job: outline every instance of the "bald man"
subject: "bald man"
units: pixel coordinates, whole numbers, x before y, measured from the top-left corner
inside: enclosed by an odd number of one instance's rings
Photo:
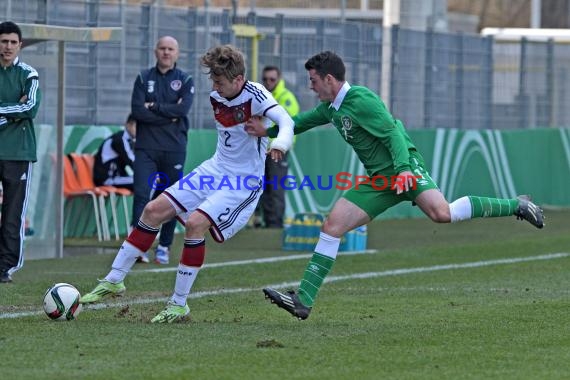
[[[170,36],[163,36],[157,41],[154,51],[156,59],[156,65],[140,73],[135,80],[131,104],[132,115],[137,122],[137,136],[135,146],[134,177],[134,193],[132,225],[136,226],[146,204],[161,193],[165,189],[178,180],[183,171],[186,157],[187,135],[189,127],[188,114],[192,104],[194,93],[193,79],[189,74],[179,69],[176,64],[179,56],[179,48],[177,40]],[[154,261],[159,264],[169,264],[169,249],[173,239],[176,222],[174,219],[162,225],[160,233],[159,243],[155,250]],[[148,263],[150,259],[146,251],[139,259],[139,262]]]

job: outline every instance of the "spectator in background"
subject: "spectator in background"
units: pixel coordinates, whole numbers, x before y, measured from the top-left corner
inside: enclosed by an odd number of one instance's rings
[[[8,283],[12,281],[11,275],[23,266],[23,239],[25,231],[25,218],[32,173],[32,163],[37,161],[36,138],[33,120],[37,114],[41,97],[38,74],[35,69],[19,60],[18,54],[22,46],[22,33],[18,25],[10,21],[0,23],[0,180],[3,190],[3,195],[0,222],[0,283]]]
[[[256,215],[254,221],[254,227],[260,227],[263,225],[267,228],[282,228],[285,210],[285,189],[281,186],[274,186],[271,184],[267,184],[261,197],[260,202],[256,210]],[[292,117],[299,113],[299,104],[294,94],[285,86],[285,82],[278,67],[274,66],[266,66],[262,72],[262,81],[265,88],[271,92],[273,96],[277,101],[289,114]],[[280,183],[281,179],[288,174],[288,152],[281,161],[265,160],[265,178],[269,179],[272,183]]]
[[[179,55],[179,48],[177,40],[170,36],[162,36],[155,46],[156,65],[140,73],[135,80],[131,104],[133,117],[137,122],[137,137],[135,145],[134,178],[134,195],[132,225],[136,227],[146,204],[179,179],[183,172],[186,155],[189,120],[187,116],[192,104],[194,93],[193,77],[176,67]],[[154,261],[159,264],[169,264],[169,249],[173,239],[176,219],[163,224],[160,233],[159,244],[156,249]],[[138,260],[146,263],[150,261],[146,251]]]
[[[130,113],[125,124],[125,129],[115,133],[104,140],[95,155],[93,174],[94,182],[96,186],[103,186],[105,185],[126,188],[133,191],[133,163],[135,158],[134,151],[134,146],[136,138],[136,121]]]

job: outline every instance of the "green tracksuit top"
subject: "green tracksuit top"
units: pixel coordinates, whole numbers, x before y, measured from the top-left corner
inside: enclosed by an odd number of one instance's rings
[[[298,134],[318,126],[330,123],[334,125],[346,142],[350,144],[365,168],[369,176],[373,176],[385,169],[392,167],[397,174],[410,170],[410,150],[416,150],[401,121],[393,117],[379,97],[366,87],[349,85],[345,82],[343,88],[333,103],[329,102],[323,102],[316,107],[309,111],[300,113],[293,118],[295,124],[294,133]],[[268,135],[272,137],[276,136],[278,128],[268,129]],[[340,95],[345,90],[344,96]]]
[[[12,66],[6,67],[0,67],[0,160],[17,161],[36,161],[36,139],[33,120],[37,113],[39,107],[41,96],[37,71],[33,68],[16,58]]]

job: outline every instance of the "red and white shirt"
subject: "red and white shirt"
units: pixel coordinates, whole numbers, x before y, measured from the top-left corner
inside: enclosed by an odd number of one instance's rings
[[[268,110],[278,105],[270,92],[266,90],[264,86],[256,82],[246,81],[241,91],[236,97],[229,99],[220,96],[217,91],[213,91],[210,95],[218,136],[217,148],[213,158],[221,169],[227,169],[228,173],[219,173],[230,175],[251,175],[260,177],[264,175],[265,160],[268,141],[268,137],[255,137],[248,134],[245,130],[245,122],[253,116],[261,116],[264,124],[269,127],[273,121],[264,116]]]

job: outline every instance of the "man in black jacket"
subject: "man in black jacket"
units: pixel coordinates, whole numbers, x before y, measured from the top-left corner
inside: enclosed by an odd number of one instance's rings
[[[192,104],[194,92],[194,86],[192,77],[175,66],[179,53],[178,41],[169,35],[159,38],[155,48],[156,65],[140,73],[135,80],[131,104],[133,117],[137,120],[137,137],[135,147],[134,178],[134,195],[132,225],[136,225],[146,204],[164,190],[177,181],[183,172],[186,155],[187,135],[189,127],[188,113]],[[172,243],[176,221],[174,219],[162,225],[158,246],[155,253],[155,262],[159,264],[169,264],[169,248]],[[139,261],[150,262],[146,252]]]
[[[133,190],[133,180],[134,146],[136,139],[136,120],[130,114],[126,121],[124,130],[117,132],[105,139],[99,148],[95,156],[93,171],[93,178],[96,186],[113,186]]]

